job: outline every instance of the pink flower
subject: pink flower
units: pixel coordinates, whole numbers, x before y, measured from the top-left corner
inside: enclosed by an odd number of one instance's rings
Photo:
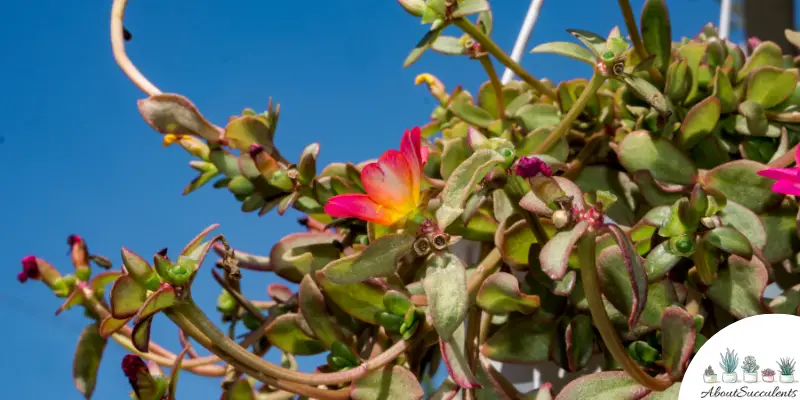
[[[525,178],[531,178],[536,176],[541,173],[543,175],[548,177],[552,175],[552,171],[548,164],[538,158],[534,157],[523,156],[518,161],[516,165],[515,172],[518,176]]]
[[[387,226],[391,226],[416,211],[420,201],[420,191],[424,165],[427,160],[428,149],[421,145],[421,129],[416,127],[410,131],[406,130],[401,141],[400,151],[388,150],[375,162],[364,166],[361,172],[361,178],[366,194],[345,194],[332,197],[324,207],[324,211],[329,215],[336,218],[356,218]]]
[[[17,278],[20,283],[25,283],[28,279],[32,279],[36,280],[40,279],[41,275],[39,269],[37,260],[35,256],[30,255],[23,258],[22,261],[23,271],[18,274]]]
[[[756,47],[762,43],[762,41],[759,37],[752,36],[747,39],[747,43],[749,46],[751,50],[756,48]]]
[[[758,172],[758,175],[778,181],[773,184],[772,189],[774,192],[788,195],[800,196],[800,166],[800,152],[797,152],[795,156],[797,165],[793,168],[771,168],[762,170]]]

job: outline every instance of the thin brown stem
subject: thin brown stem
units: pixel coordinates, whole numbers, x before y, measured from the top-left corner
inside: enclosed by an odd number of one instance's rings
[[[465,18],[458,18],[452,22],[480,44],[482,49],[495,57],[498,61],[511,70],[518,76],[541,94],[548,97],[554,101],[559,101],[554,91],[550,89],[528,72],[519,64],[512,59],[501,49],[474,24]]]
[[[579,239],[578,247],[581,275],[585,294],[594,324],[607,348],[614,358],[634,380],[652,390],[663,391],[673,383],[667,379],[661,379],[648,375],[628,354],[605,310],[596,269],[596,242],[597,232],[591,229]]]
[[[211,340],[213,345],[207,348],[222,359],[233,363],[244,370],[260,371],[261,375],[277,379],[313,385],[333,385],[350,382],[362,377],[371,371],[378,369],[386,365],[409,348],[411,344],[404,340],[398,341],[390,348],[379,356],[367,361],[359,367],[350,370],[332,373],[308,373],[293,371],[271,363],[251,353],[233,341],[220,331],[193,302],[188,302],[171,308],[171,314],[180,316],[176,323],[188,333],[190,328],[200,332]]]
[[[163,93],[143,75],[133,64],[125,52],[125,46],[123,21],[127,0],[114,0],[112,7],[111,20],[111,38],[113,55],[117,63],[123,71],[137,87],[149,95],[155,95]]]
[[[498,118],[503,119],[505,115],[505,110],[503,91],[503,86],[501,80],[499,78],[491,60],[488,56],[482,56],[478,58],[489,78],[495,93],[496,101],[496,110]]]
[[[619,6],[622,12],[626,25],[627,29],[635,50],[641,61],[649,57],[640,36],[635,18],[632,9],[628,0],[618,0]],[[647,69],[651,77],[657,85],[663,84],[664,79],[659,70],[652,66]]]
[[[497,271],[501,264],[501,255],[498,249],[495,246],[480,263],[473,274],[471,275],[467,285],[467,288],[470,298],[474,297],[477,293],[484,280]]]

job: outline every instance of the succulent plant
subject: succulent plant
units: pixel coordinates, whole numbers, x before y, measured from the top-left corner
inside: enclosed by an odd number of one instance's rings
[[[738,355],[732,350],[726,348],[726,354],[720,354],[721,360],[719,364],[723,371],[725,373],[729,374],[734,373],[739,363]]]
[[[752,356],[746,356],[742,364],[742,368],[744,372],[749,373],[757,373],[759,368],[758,364],[756,363],[756,359]]]
[[[715,372],[711,366],[710,365],[705,369],[704,374],[704,375],[708,376],[712,376],[715,375]]]
[[[568,31],[578,41],[536,45],[532,53],[556,53],[587,63],[592,76],[558,83],[538,79],[505,54],[491,39],[493,17],[487,0],[399,0],[400,6],[429,26],[404,62],[409,67],[427,50],[480,62],[489,79],[472,93],[460,86],[450,91],[432,73],[417,76],[438,103],[426,124],[403,133],[398,150],[388,150],[374,162],[317,165],[320,144],[310,144],[295,158],[280,152],[274,143],[281,107],[270,100],[264,113],[246,109],[221,127],[207,120],[185,96],[163,93],[134,69],[123,50],[122,16],[126,0],[115,0],[112,21],[115,55],[125,71],[148,96],[137,104],[146,122],[163,136],[164,145],[178,144],[195,158],[189,165],[199,173],[184,189],[185,195],[208,184],[229,190],[246,213],[300,211],[303,231],[285,236],[264,256],[237,249],[210,225],[171,259],[166,249],[153,249],[152,263],[123,247],[121,268],[92,275],[91,262],[110,269],[110,260],[90,253],[84,239],[69,239],[75,274],[64,275],[40,257],[25,256],[19,281],[40,280],[65,301],[58,312],[82,305],[91,321],[80,337],[73,370],[78,388],[87,398],[92,395],[99,363],[109,337],[137,353],[123,359],[123,368],[138,400],[173,398],[179,371],[223,378],[223,398],[247,399],[300,396],[322,399],[390,399],[449,398],[464,390],[478,397],[522,398],[490,362],[533,364],[550,361],[571,372],[581,372],[595,353],[604,357],[603,371],[577,378],[560,391],[559,398],[617,399],[620,393],[676,392],[689,361],[707,339],[738,319],[767,312],[796,314],[799,305],[797,260],[798,168],[791,168],[800,138],[800,96],[796,63],[771,42],[760,42],[748,56],[708,24],[694,37],[674,42],[664,0],[646,0],[638,32],[627,1],[620,1],[633,47],[615,26],[606,37],[582,30]],[[196,304],[192,284],[210,250],[220,256],[212,275],[222,288],[216,301],[221,328]],[[298,287],[275,284],[268,286],[269,301],[252,299],[239,289],[244,270],[273,273]],[[183,351],[176,355],[151,340],[150,326],[159,312],[180,328]],[[481,259],[474,264],[455,255],[450,246],[460,240],[476,241]],[[327,353],[327,362],[312,372],[297,371],[295,356]],[[434,376],[443,360],[449,376],[432,394],[420,384]],[[521,78],[502,85],[494,69],[497,60]],[[729,349],[719,363],[726,374],[735,372],[739,357]],[[787,292],[771,300],[763,298],[764,287],[773,282]],[[262,358],[272,346],[282,351],[281,365]],[[241,324],[248,332],[240,342],[227,335]],[[187,338],[214,354],[197,357]],[[780,361],[781,371],[794,372],[794,360]],[[451,25],[464,33],[459,37],[444,34]],[[748,356],[744,367],[757,371],[755,360]],[[543,385],[538,394],[550,396],[550,385]]]
[[[781,358],[778,362],[779,369],[782,375],[792,375],[795,370],[795,360],[792,358]]]
[[[773,376],[777,373],[775,371],[769,368],[765,369],[764,369],[761,371],[763,376]]]

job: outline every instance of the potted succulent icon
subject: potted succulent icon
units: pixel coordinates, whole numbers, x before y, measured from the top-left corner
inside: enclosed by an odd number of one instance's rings
[[[723,371],[722,377],[722,381],[726,383],[734,383],[738,381],[738,377],[735,371],[738,366],[739,361],[738,356],[733,350],[727,349],[724,355],[720,353],[721,359],[720,366]]]
[[[705,383],[716,383],[717,381],[717,376],[715,372],[711,366],[709,365],[706,369],[703,376],[703,379]]]
[[[781,375],[779,377],[779,381],[782,383],[791,383],[795,381],[793,375],[795,368],[795,360],[790,358],[781,358],[778,364]]]
[[[768,368],[761,371],[762,373],[762,381],[765,382],[774,382],[775,371],[769,368]]]
[[[743,376],[744,382],[749,383],[756,383],[758,380],[758,374],[759,366],[756,362],[755,357],[751,356],[746,356],[742,364]]]

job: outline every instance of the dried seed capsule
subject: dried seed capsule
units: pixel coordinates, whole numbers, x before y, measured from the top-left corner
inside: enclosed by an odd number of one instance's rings
[[[419,236],[415,241],[413,245],[413,249],[418,257],[423,257],[429,254],[432,250],[431,243],[427,236]]]

